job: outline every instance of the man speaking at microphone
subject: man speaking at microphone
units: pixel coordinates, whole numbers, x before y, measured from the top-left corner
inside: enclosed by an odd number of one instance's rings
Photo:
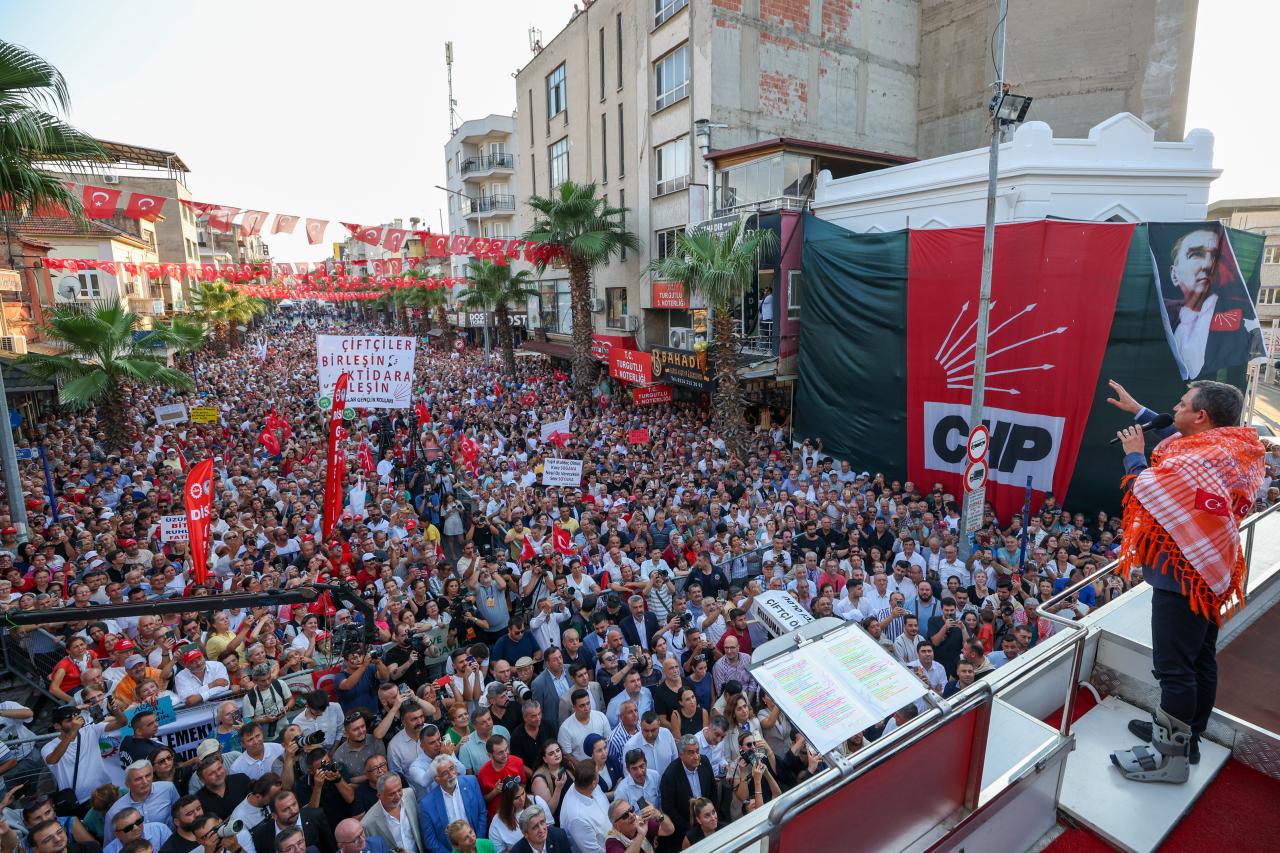
[[[1162,439],[1153,449],[1149,466],[1145,456],[1145,435],[1139,426],[1119,431],[1129,489],[1125,496],[1119,569],[1126,576],[1133,566],[1142,566],[1143,577],[1152,587],[1153,672],[1160,686],[1161,700],[1152,722],[1131,720],[1129,730],[1149,743],[1113,753],[1110,758],[1126,778],[1137,781],[1179,783],[1187,781],[1190,763],[1199,762],[1198,740],[1204,732],[1215,701],[1217,680],[1216,643],[1224,607],[1243,600],[1244,559],[1240,546],[1238,524],[1248,514],[1263,478],[1265,451],[1253,428],[1239,426],[1245,399],[1237,387],[1205,379],[1192,382],[1173,410],[1173,427],[1154,431]],[[1140,426],[1157,416],[1137,402],[1118,382],[1109,382],[1117,397],[1107,401],[1134,416]]]

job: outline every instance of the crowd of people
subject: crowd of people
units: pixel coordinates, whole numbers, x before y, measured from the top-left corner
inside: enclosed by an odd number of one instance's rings
[[[57,522],[39,472],[25,472],[31,539],[19,544],[14,526],[0,528],[0,610],[61,612],[44,623],[9,630],[9,652],[46,665],[34,702],[0,702],[0,769],[4,782],[0,853],[215,853],[373,853],[665,851],[695,844],[826,767],[823,760],[751,675],[752,650],[768,637],[750,616],[754,597],[782,590],[810,613],[856,622],[939,694],[951,695],[1054,633],[1040,605],[1116,553],[1119,519],[1064,510],[1050,494],[1028,524],[987,513],[968,560],[959,555],[957,502],[937,484],[924,488],[825,457],[819,443],[788,444],[783,428],[756,429],[743,458],[729,456],[704,407],[692,402],[638,408],[606,392],[589,407],[569,402],[569,377],[536,359],[522,360],[514,378],[476,352],[420,348],[414,409],[358,411],[346,442],[351,464],[337,527],[322,531],[327,413],[320,408],[315,367],[316,332],[380,334],[379,324],[321,313],[304,319],[275,315],[260,332],[264,345],[196,360],[194,395],[137,386],[129,391],[130,444],[112,448],[93,412],[58,412],[25,427],[44,444],[52,466]],[[215,462],[212,558],[207,582],[197,584],[186,541],[162,541],[160,517],[181,513],[186,465],[205,459]],[[1140,581],[1111,577],[1055,605],[1057,615],[1077,619]],[[585,460],[581,488],[541,486],[542,463],[548,453]],[[152,410],[175,402],[219,408],[217,424],[157,424]],[[268,593],[320,583],[349,583],[357,593],[282,605]],[[95,607],[176,600],[189,603],[183,611],[98,618]],[[209,734],[191,747],[159,734],[202,710],[210,715]],[[915,715],[911,705],[842,746],[855,751]],[[542,425],[568,418],[570,433],[542,440]],[[260,439],[269,416],[280,445],[275,453]],[[231,593],[247,600],[205,604],[200,598]]]

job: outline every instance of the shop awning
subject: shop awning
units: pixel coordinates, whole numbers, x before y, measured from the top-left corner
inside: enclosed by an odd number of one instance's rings
[[[570,344],[552,341],[525,340],[519,349],[544,354],[550,356],[567,360],[573,360],[573,350]]]

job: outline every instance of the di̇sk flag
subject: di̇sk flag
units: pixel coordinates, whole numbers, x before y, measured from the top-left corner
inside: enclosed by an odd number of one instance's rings
[[[343,413],[346,407],[347,387],[351,373],[343,372],[335,382],[329,419],[329,427],[326,464],[326,480],[322,522],[322,536],[327,539],[337,522],[342,506],[342,484],[346,474],[347,466],[345,454],[341,449],[339,433],[343,431]]]
[[[184,486],[184,502],[190,548],[193,561],[195,584],[200,585],[206,581],[210,556],[208,544],[211,519],[213,460],[207,459],[194,466],[189,473]]]

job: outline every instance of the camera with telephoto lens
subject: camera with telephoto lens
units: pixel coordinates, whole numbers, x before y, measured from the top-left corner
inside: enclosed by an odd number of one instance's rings
[[[427,641],[425,637],[420,634],[410,634],[408,640],[411,651],[416,652],[421,658],[426,656]]]
[[[524,682],[513,679],[506,692],[511,701],[522,703],[528,701],[533,698],[533,694],[530,688]]]
[[[308,735],[296,735],[293,742],[298,751],[304,751],[307,746],[312,746],[322,744],[326,735],[321,731],[315,731]]]
[[[217,836],[221,839],[225,839],[233,837],[245,829],[243,821],[236,819],[222,822],[216,829]]]

